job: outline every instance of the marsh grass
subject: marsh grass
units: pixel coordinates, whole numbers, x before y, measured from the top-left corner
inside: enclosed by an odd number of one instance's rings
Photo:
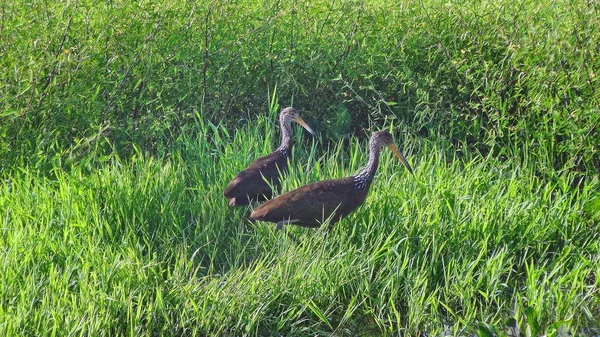
[[[249,208],[230,209],[221,191],[232,176],[252,159],[271,150],[279,138],[272,120],[261,118],[234,133],[203,120],[196,125],[201,138],[179,138],[180,149],[158,159],[140,151],[128,162],[114,156],[90,170],[84,167],[56,168],[52,179],[26,169],[3,177],[0,196],[2,215],[0,235],[0,330],[3,335],[190,335],[372,335],[471,334],[490,326],[505,332],[510,318],[525,332],[535,321],[540,332],[555,334],[560,323],[575,333],[599,328],[599,309],[599,178],[586,179],[579,188],[572,188],[568,174],[556,173],[556,181],[540,181],[531,165],[467,155],[459,160],[442,144],[406,137],[399,145],[416,171],[412,177],[389,152],[384,152],[378,174],[365,205],[329,230],[288,227],[301,243],[294,243],[268,223],[249,223]],[[283,186],[285,191],[313,181],[350,175],[366,162],[366,144],[353,139],[333,146],[326,152],[320,152],[318,139],[303,137],[298,127],[290,173]]]

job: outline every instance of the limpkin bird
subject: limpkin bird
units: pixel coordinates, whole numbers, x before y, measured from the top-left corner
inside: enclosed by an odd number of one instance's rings
[[[369,157],[367,165],[357,175],[339,179],[322,181],[303,186],[299,188],[281,195],[262,204],[251,213],[250,219],[277,223],[277,228],[283,230],[285,224],[293,224],[305,227],[319,227],[326,219],[332,225],[349,214],[360,206],[366,198],[372,181],[377,170],[381,148],[385,145],[392,150],[406,168],[412,173],[412,169],[393,141],[391,134],[386,131],[373,132],[369,142]]]
[[[299,115],[295,108],[287,107],[281,111],[279,118],[282,136],[282,141],[280,146],[273,152],[256,160],[245,169],[237,174],[224,191],[224,196],[229,199],[229,206],[241,206],[270,199],[274,194],[268,182],[279,191],[281,187],[280,179],[280,175],[287,171],[288,159],[290,155],[293,142],[291,135],[291,122],[294,121],[298,123],[313,135],[316,134]]]

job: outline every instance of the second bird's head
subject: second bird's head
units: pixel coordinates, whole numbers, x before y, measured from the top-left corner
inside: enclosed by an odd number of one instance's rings
[[[314,136],[316,134],[315,133],[306,122],[302,119],[297,111],[297,110],[292,107],[288,107],[284,109],[283,109],[280,114],[280,119],[281,123],[287,127],[289,127],[290,126],[292,121],[296,122],[298,123]]]
[[[373,133],[370,139],[370,146],[380,148],[385,146],[392,150],[405,167],[409,170],[410,173],[414,173],[411,167],[405,158],[394,143],[392,136],[389,132],[385,131],[378,131]]]

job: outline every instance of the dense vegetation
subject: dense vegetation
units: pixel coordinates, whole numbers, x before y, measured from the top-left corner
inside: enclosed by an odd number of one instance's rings
[[[276,85],[283,104],[307,110],[312,122],[329,138],[354,133],[360,135],[369,124],[396,117],[421,136],[441,135],[459,146],[468,145],[486,153],[504,154],[506,147],[526,147],[551,159],[552,168],[582,171],[599,170],[600,118],[600,5],[593,1],[422,1],[418,2],[362,1],[270,1],[176,2],[169,0],[146,2],[111,1],[101,3],[79,0],[68,2],[6,2],[2,4],[0,85],[2,129],[0,136],[3,165],[44,160],[45,154],[75,152],[78,159],[90,147],[131,153],[131,144],[162,153],[199,113],[213,121],[228,119],[232,128],[266,111],[267,95]]]
[[[528,335],[565,333],[598,334],[600,311],[600,131],[600,4],[593,1],[422,1],[418,2],[362,1],[231,1],[173,2],[88,1],[50,2],[36,1],[0,3],[0,335],[341,335],[503,334],[515,327]],[[309,182],[352,174],[366,161],[365,134],[384,127],[390,129],[416,171],[412,177],[387,153],[366,204],[331,230],[291,229],[301,242],[297,245],[268,224],[247,222],[248,209],[230,209],[221,192],[233,175],[256,157],[270,152],[279,136],[275,118],[279,106],[295,105],[320,135],[315,139],[304,139],[297,128],[297,142],[285,191]]]
[[[268,223],[251,224],[245,219],[249,209],[230,209],[221,193],[228,180],[252,158],[269,150],[275,133],[273,124],[261,119],[258,127],[250,126],[230,137],[224,128],[202,127],[203,139],[185,139],[186,148],[160,160],[138,154],[126,163],[113,157],[90,174],[83,168],[57,172],[53,180],[25,171],[3,183],[0,204],[3,210],[1,298],[1,329],[8,335],[66,335],[83,333],[90,335],[246,335],[326,335],[332,332],[342,335],[473,333],[479,320],[504,329],[507,319],[515,319],[523,332],[537,325],[540,332],[555,333],[560,325],[582,332],[599,327],[600,245],[598,178],[576,190],[570,189],[568,174],[553,182],[543,182],[534,174],[535,162],[520,167],[475,155],[460,161],[445,155],[443,149],[426,141],[416,153],[407,154],[416,170],[415,177],[404,171],[390,151],[385,154],[368,203],[329,232],[290,228],[301,243],[296,244]],[[284,187],[285,191],[310,181],[348,175],[365,163],[365,147],[353,140],[348,147],[340,143],[321,156],[310,142],[302,142],[294,150],[294,164]],[[404,139],[404,147],[410,149],[415,139]],[[527,312],[537,324],[528,323]]]

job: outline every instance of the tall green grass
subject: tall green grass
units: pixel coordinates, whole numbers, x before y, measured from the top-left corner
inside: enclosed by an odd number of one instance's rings
[[[585,173],[599,171],[600,75],[600,27],[598,2],[570,0],[512,1],[379,1],[219,1],[179,2],[166,0],[148,2],[110,1],[101,4],[88,0],[53,2],[34,0],[2,3],[0,12],[0,164],[7,169],[35,163],[51,169],[53,156],[75,148],[82,157],[88,147],[98,147],[109,153],[116,149],[123,155],[133,154],[133,145],[160,154],[168,152],[175,138],[193,122],[197,110],[211,120],[224,119],[233,130],[239,120],[254,118],[268,102],[264,93],[278,85],[282,104],[293,100],[330,139],[359,133],[372,122],[382,125],[385,120],[398,119],[423,136],[438,135],[450,140],[458,148],[466,145],[470,150],[498,154],[508,146],[550,153],[552,168]]]
[[[556,173],[556,179],[548,182],[536,176],[535,163],[485,158],[468,152],[458,159],[444,145],[413,137],[396,127],[396,140],[416,171],[412,177],[390,153],[384,153],[376,179],[365,205],[328,231],[288,227],[300,242],[294,243],[268,223],[251,223],[246,219],[250,208],[230,209],[221,191],[232,176],[252,159],[270,151],[278,139],[272,120],[261,118],[233,134],[200,118],[196,126],[199,138],[178,138],[178,149],[158,159],[138,149],[128,161],[115,156],[88,165],[54,169],[52,178],[28,168],[4,174],[0,189],[0,334],[7,336],[126,335],[204,336],[209,335],[415,335],[468,334],[496,329],[504,331],[512,318],[522,332],[555,334],[561,325],[574,332],[594,334],[600,327],[599,267],[600,263],[600,197],[598,176],[588,178],[574,190],[569,173]],[[326,153],[319,149],[319,140],[302,138],[299,127],[289,176],[284,182],[284,191],[312,181],[350,175],[366,162],[366,144],[355,139],[332,145]]]

